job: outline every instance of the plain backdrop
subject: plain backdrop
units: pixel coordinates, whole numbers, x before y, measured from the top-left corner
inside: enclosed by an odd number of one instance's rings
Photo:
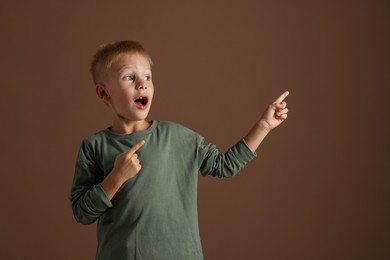
[[[82,138],[111,125],[110,112],[96,97],[88,67],[92,56],[100,44],[125,39],[139,40],[149,51],[154,59],[153,75],[156,92],[150,119],[175,121],[193,129],[224,151],[241,138],[260,117],[265,108],[287,89],[291,93],[287,100],[290,111],[288,120],[268,136],[258,151],[258,157],[236,177],[222,180],[209,177],[199,177],[199,221],[205,260],[262,259],[272,260],[285,259],[390,259],[389,97],[390,90],[390,5],[388,1],[311,1],[307,0],[289,1],[268,0],[214,1],[145,0],[141,1],[4,1],[0,2],[1,140],[1,206],[0,259],[79,260],[94,259],[96,244],[96,225],[83,226],[74,220],[69,201],[75,158]]]

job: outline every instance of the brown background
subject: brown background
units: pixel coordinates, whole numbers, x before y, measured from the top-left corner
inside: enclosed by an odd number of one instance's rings
[[[122,39],[140,40],[150,52],[155,62],[154,75],[156,94],[150,118],[175,121],[194,129],[223,150],[243,136],[260,116],[265,107],[287,88],[291,93],[287,100],[290,108],[289,119],[269,136],[258,151],[259,157],[234,179],[199,178],[199,216],[205,259],[390,259],[389,122],[390,52],[389,22],[390,10],[389,1],[198,1],[2,1],[0,5],[1,59],[1,224],[0,259],[93,259],[96,245],[95,225],[83,226],[74,221],[69,202],[69,193],[76,154],[82,138],[110,125],[110,114],[95,96],[88,69],[91,56],[101,43]]]

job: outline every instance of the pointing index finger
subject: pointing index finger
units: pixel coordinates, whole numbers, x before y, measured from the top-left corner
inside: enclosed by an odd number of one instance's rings
[[[141,140],[130,149],[129,149],[127,153],[130,157],[131,156],[144,145],[145,141],[143,140]]]
[[[278,97],[274,103],[277,104],[281,103],[289,94],[289,91],[285,91],[282,95]]]

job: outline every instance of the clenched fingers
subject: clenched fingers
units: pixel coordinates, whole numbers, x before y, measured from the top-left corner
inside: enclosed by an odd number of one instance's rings
[[[285,108],[281,110],[276,113],[277,116],[282,116],[280,115],[287,114],[288,113],[288,109],[286,108]]]

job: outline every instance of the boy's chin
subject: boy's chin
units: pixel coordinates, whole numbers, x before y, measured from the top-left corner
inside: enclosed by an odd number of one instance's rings
[[[136,114],[138,115],[134,115],[134,121],[145,121],[147,118],[149,114],[149,110],[148,108],[146,112],[146,110],[139,113]]]

